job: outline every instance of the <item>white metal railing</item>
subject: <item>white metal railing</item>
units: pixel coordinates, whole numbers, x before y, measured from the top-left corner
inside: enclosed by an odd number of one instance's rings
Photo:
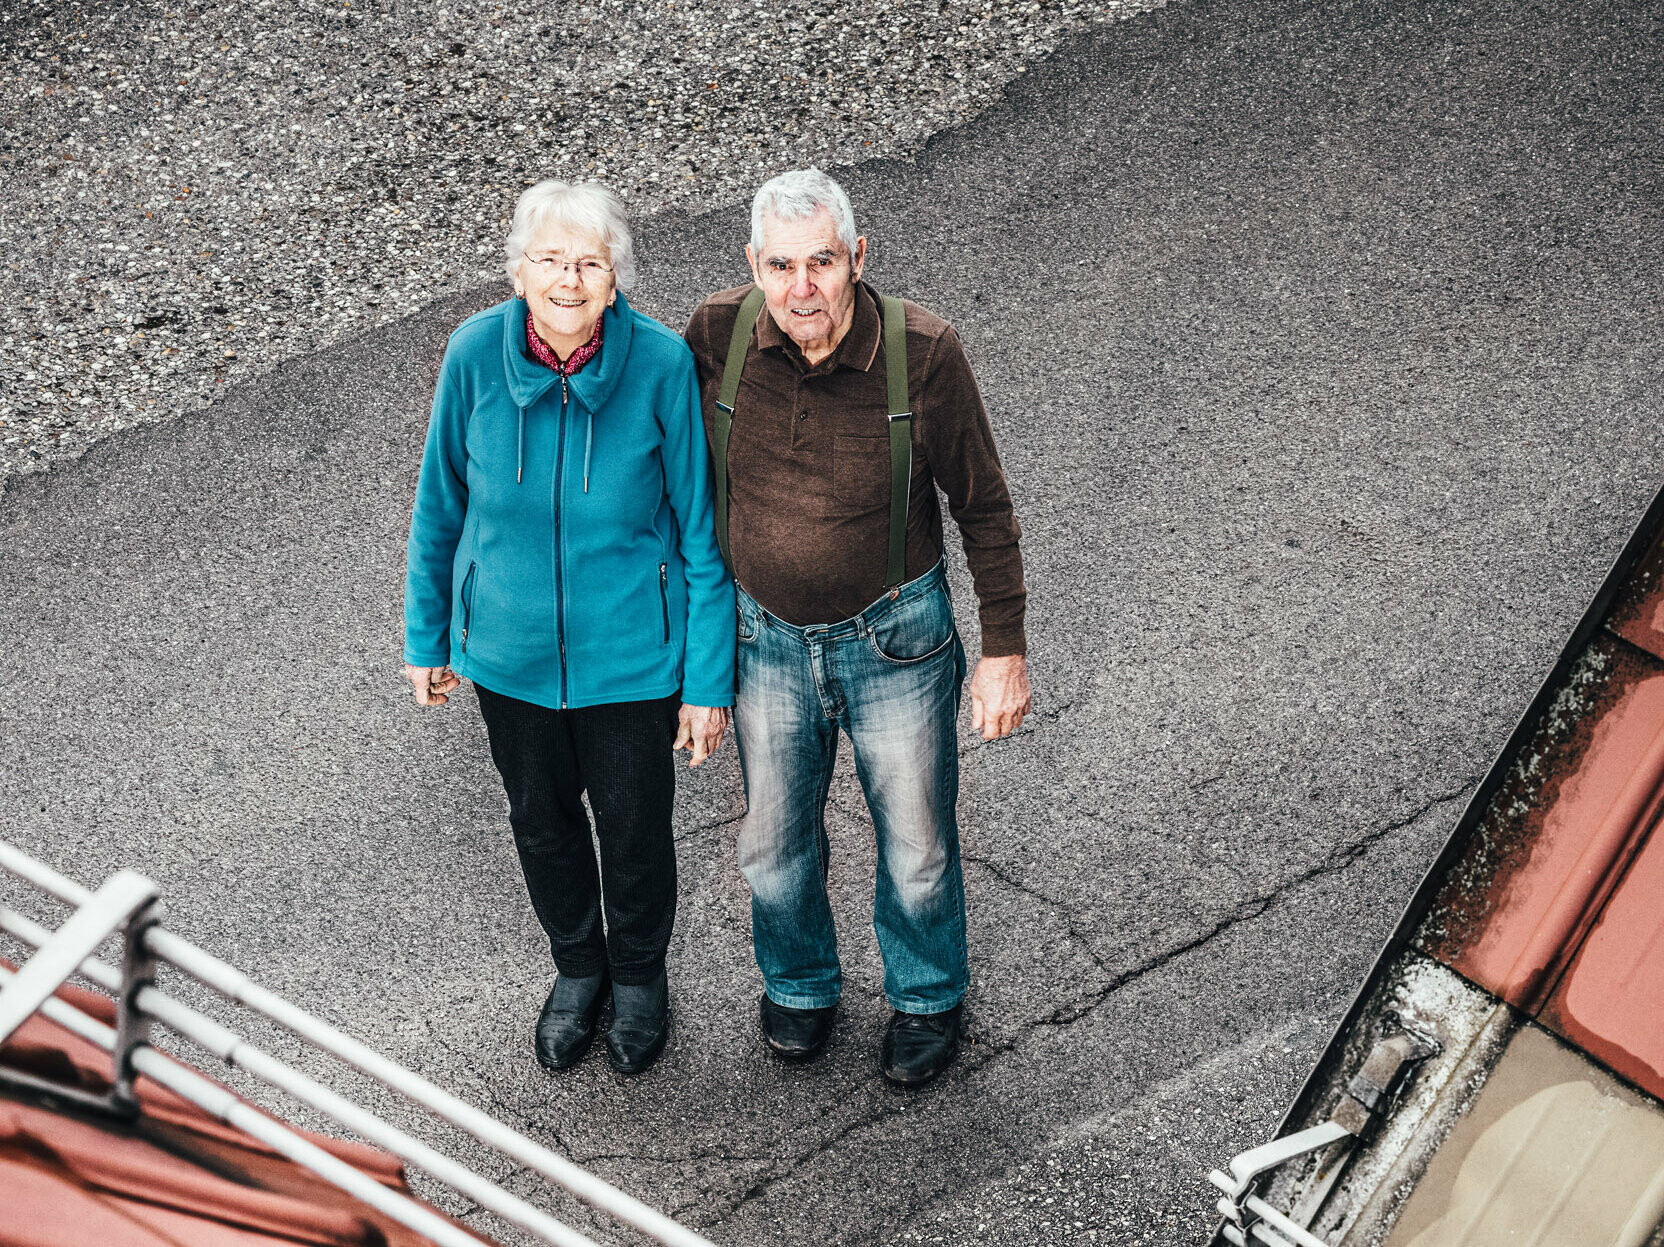
[[[159,1024],[326,1115],[508,1221],[556,1247],[597,1247],[593,1240],[254,1046],[222,1024],[162,993],[154,985],[154,964],[164,962],[224,996],[260,1014],[398,1092],[481,1141],[667,1247],[713,1247],[707,1239],[254,983],[247,975],[160,927],[156,885],[131,871],[120,871],[93,893],[6,843],[0,840],[0,871],[17,876],[76,909],[55,933],[11,908],[0,905],[0,929],[36,951],[17,972],[0,969],[0,1044],[36,1011],[113,1054],[113,1089],[107,1097],[96,1097],[0,1067],[0,1079],[115,1112],[134,1112],[132,1078],[140,1073],[443,1247],[481,1247],[481,1239],[337,1158],[150,1044],[152,1024]],[[117,1026],[111,1028],[51,994],[76,973],[117,996]],[[120,969],[91,955],[106,938],[119,933],[124,942]]]

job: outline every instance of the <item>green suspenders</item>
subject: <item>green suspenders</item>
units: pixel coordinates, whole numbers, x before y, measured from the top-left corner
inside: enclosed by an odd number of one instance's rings
[[[891,473],[891,496],[886,590],[893,591],[904,582],[908,511],[911,474],[911,418],[907,380],[905,314],[902,299],[884,295],[881,299],[884,345],[886,360]]]
[[[886,360],[890,461],[890,512],[886,591],[896,590],[905,580],[906,537],[911,474],[911,414],[908,401],[905,322],[903,300],[890,296],[881,296],[883,337]],[[713,448],[716,530],[721,553],[732,569],[729,541],[728,508],[728,448],[732,421],[742,373],[753,330],[764,305],[764,293],[755,286],[741,303],[731,339],[719,390]]]
[[[717,401],[713,455],[715,503],[715,522],[720,551],[731,571],[733,566],[729,542],[728,503],[728,448],[734,407],[752,332],[764,304],[765,296],[761,288],[754,286],[742,302],[732,334]]]

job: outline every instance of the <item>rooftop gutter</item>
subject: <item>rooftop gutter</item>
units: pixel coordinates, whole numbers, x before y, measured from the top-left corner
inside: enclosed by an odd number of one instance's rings
[[[1453,830],[1413,894],[1396,927],[1357,990],[1350,1005],[1272,1137],[1279,1138],[1316,1106],[1311,1102],[1319,1092],[1319,1075],[1337,1058],[1377,984],[1406,949],[1445,881],[1445,876],[1461,854],[1485,814],[1490,801],[1505,780],[1518,753],[1535,732],[1565,677],[1608,617],[1618,593],[1664,527],[1664,491],[1659,490],[1624,545],[1556,661],[1468,803]],[[1221,1242],[1217,1229],[1212,1242]]]

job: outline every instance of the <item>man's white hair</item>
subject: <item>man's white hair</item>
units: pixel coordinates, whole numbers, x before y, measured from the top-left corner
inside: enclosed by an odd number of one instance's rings
[[[784,172],[764,183],[754,195],[751,217],[751,247],[754,255],[762,259],[764,217],[769,217],[783,221],[798,221],[812,217],[823,209],[829,212],[840,240],[853,256],[858,236],[851,204],[846,192],[834,179],[816,167]]]
[[[505,245],[506,271],[512,283],[518,279],[518,270],[529,244],[548,224],[597,234],[606,246],[618,290],[632,290],[636,279],[633,239],[623,205],[616,195],[598,182],[572,184],[549,178],[530,187],[519,196]]]

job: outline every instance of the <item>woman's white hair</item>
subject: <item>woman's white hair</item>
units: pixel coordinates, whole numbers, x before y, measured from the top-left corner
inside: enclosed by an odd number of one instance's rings
[[[511,282],[517,281],[519,268],[528,245],[548,224],[597,234],[606,246],[618,290],[632,290],[636,279],[633,239],[623,205],[615,194],[597,181],[572,184],[550,178],[533,185],[519,196],[505,245],[506,271]]]
[[[751,219],[751,249],[760,260],[763,243],[763,223],[765,216],[784,221],[796,221],[810,218],[823,209],[829,212],[840,240],[853,255],[858,237],[851,204],[846,192],[834,179],[816,167],[781,173],[763,184],[753,197]]]

